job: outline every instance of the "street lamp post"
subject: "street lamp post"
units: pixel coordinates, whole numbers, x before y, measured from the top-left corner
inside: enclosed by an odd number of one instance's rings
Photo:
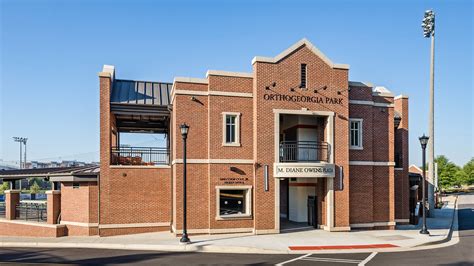
[[[430,99],[429,122],[429,131],[430,137],[428,143],[428,174],[429,178],[428,191],[428,199],[430,210],[434,209],[434,183],[435,177],[434,170],[435,172],[434,153],[434,90],[434,60],[435,38],[435,14],[433,10],[426,10],[424,16],[422,25],[423,30],[423,34],[425,38],[431,38],[430,65]]]
[[[180,127],[183,140],[183,231],[182,236],[180,240],[181,243],[188,243],[191,241],[190,240],[187,233],[187,199],[186,182],[187,174],[186,170],[187,166],[186,143],[189,127],[186,123],[183,123]]]
[[[429,137],[423,134],[423,136],[419,138],[422,149],[422,162],[423,168],[422,189],[422,202],[423,218],[422,229],[420,230],[420,234],[429,234],[429,231],[427,230],[426,221],[426,199],[425,201],[426,195],[425,185],[426,177],[426,147],[429,140]]]

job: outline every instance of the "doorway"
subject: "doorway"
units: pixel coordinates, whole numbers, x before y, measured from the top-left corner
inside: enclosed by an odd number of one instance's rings
[[[318,217],[319,215],[317,195],[317,184],[314,180],[303,178],[286,178],[280,180],[280,233],[298,231],[313,230],[319,227]]]

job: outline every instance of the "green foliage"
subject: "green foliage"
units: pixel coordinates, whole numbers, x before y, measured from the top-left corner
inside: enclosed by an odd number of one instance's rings
[[[438,174],[439,186],[444,190],[454,187],[465,185],[470,185],[474,184],[474,158],[472,159],[461,168],[452,162],[444,155],[439,155],[435,160],[438,165]]]
[[[5,190],[8,190],[9,188],[9,183],[7,182],[3,182],[3,183],[0,187],[0,194],[3,194]]]
[[[467,175],[466,180],[466,185],[473,185],[474,183],[474,158],[470,158],[472,159],[464,165],[463,168],[464,173]]]
[[[40,192],[41,188],[37,183],[36,180],[30,188],[30,192],[31,194],[35,194]]]

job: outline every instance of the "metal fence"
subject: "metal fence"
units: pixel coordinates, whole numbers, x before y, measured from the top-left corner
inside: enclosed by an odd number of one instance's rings
[[[0,201],[0,217],[3,218],[5,217],[5,203],[4,201]]]
[[[165,148],[147,147],[112,147],[111,151],[112,157],[112,164],[115,165],[165,165],[169,164],[169,149]]]
[[[280,162],[319,162],[317,161],[329,162],[329,144],[325,142],[309,141],[284,141],[280,143]]]
[[[16,205],[16,219],[21,220],[31,220],[39,222],[46,222],[47,220],[47,204],[44,202],[21,202]]]

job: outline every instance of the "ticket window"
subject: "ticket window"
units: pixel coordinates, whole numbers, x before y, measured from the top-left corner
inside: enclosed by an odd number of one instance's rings
[[[251,216],[251,189],[246,187],[245,188],[219,187],[217,189],[217,208],[218,218],[225,219],[225,218],[242,217],[246,217]]]

